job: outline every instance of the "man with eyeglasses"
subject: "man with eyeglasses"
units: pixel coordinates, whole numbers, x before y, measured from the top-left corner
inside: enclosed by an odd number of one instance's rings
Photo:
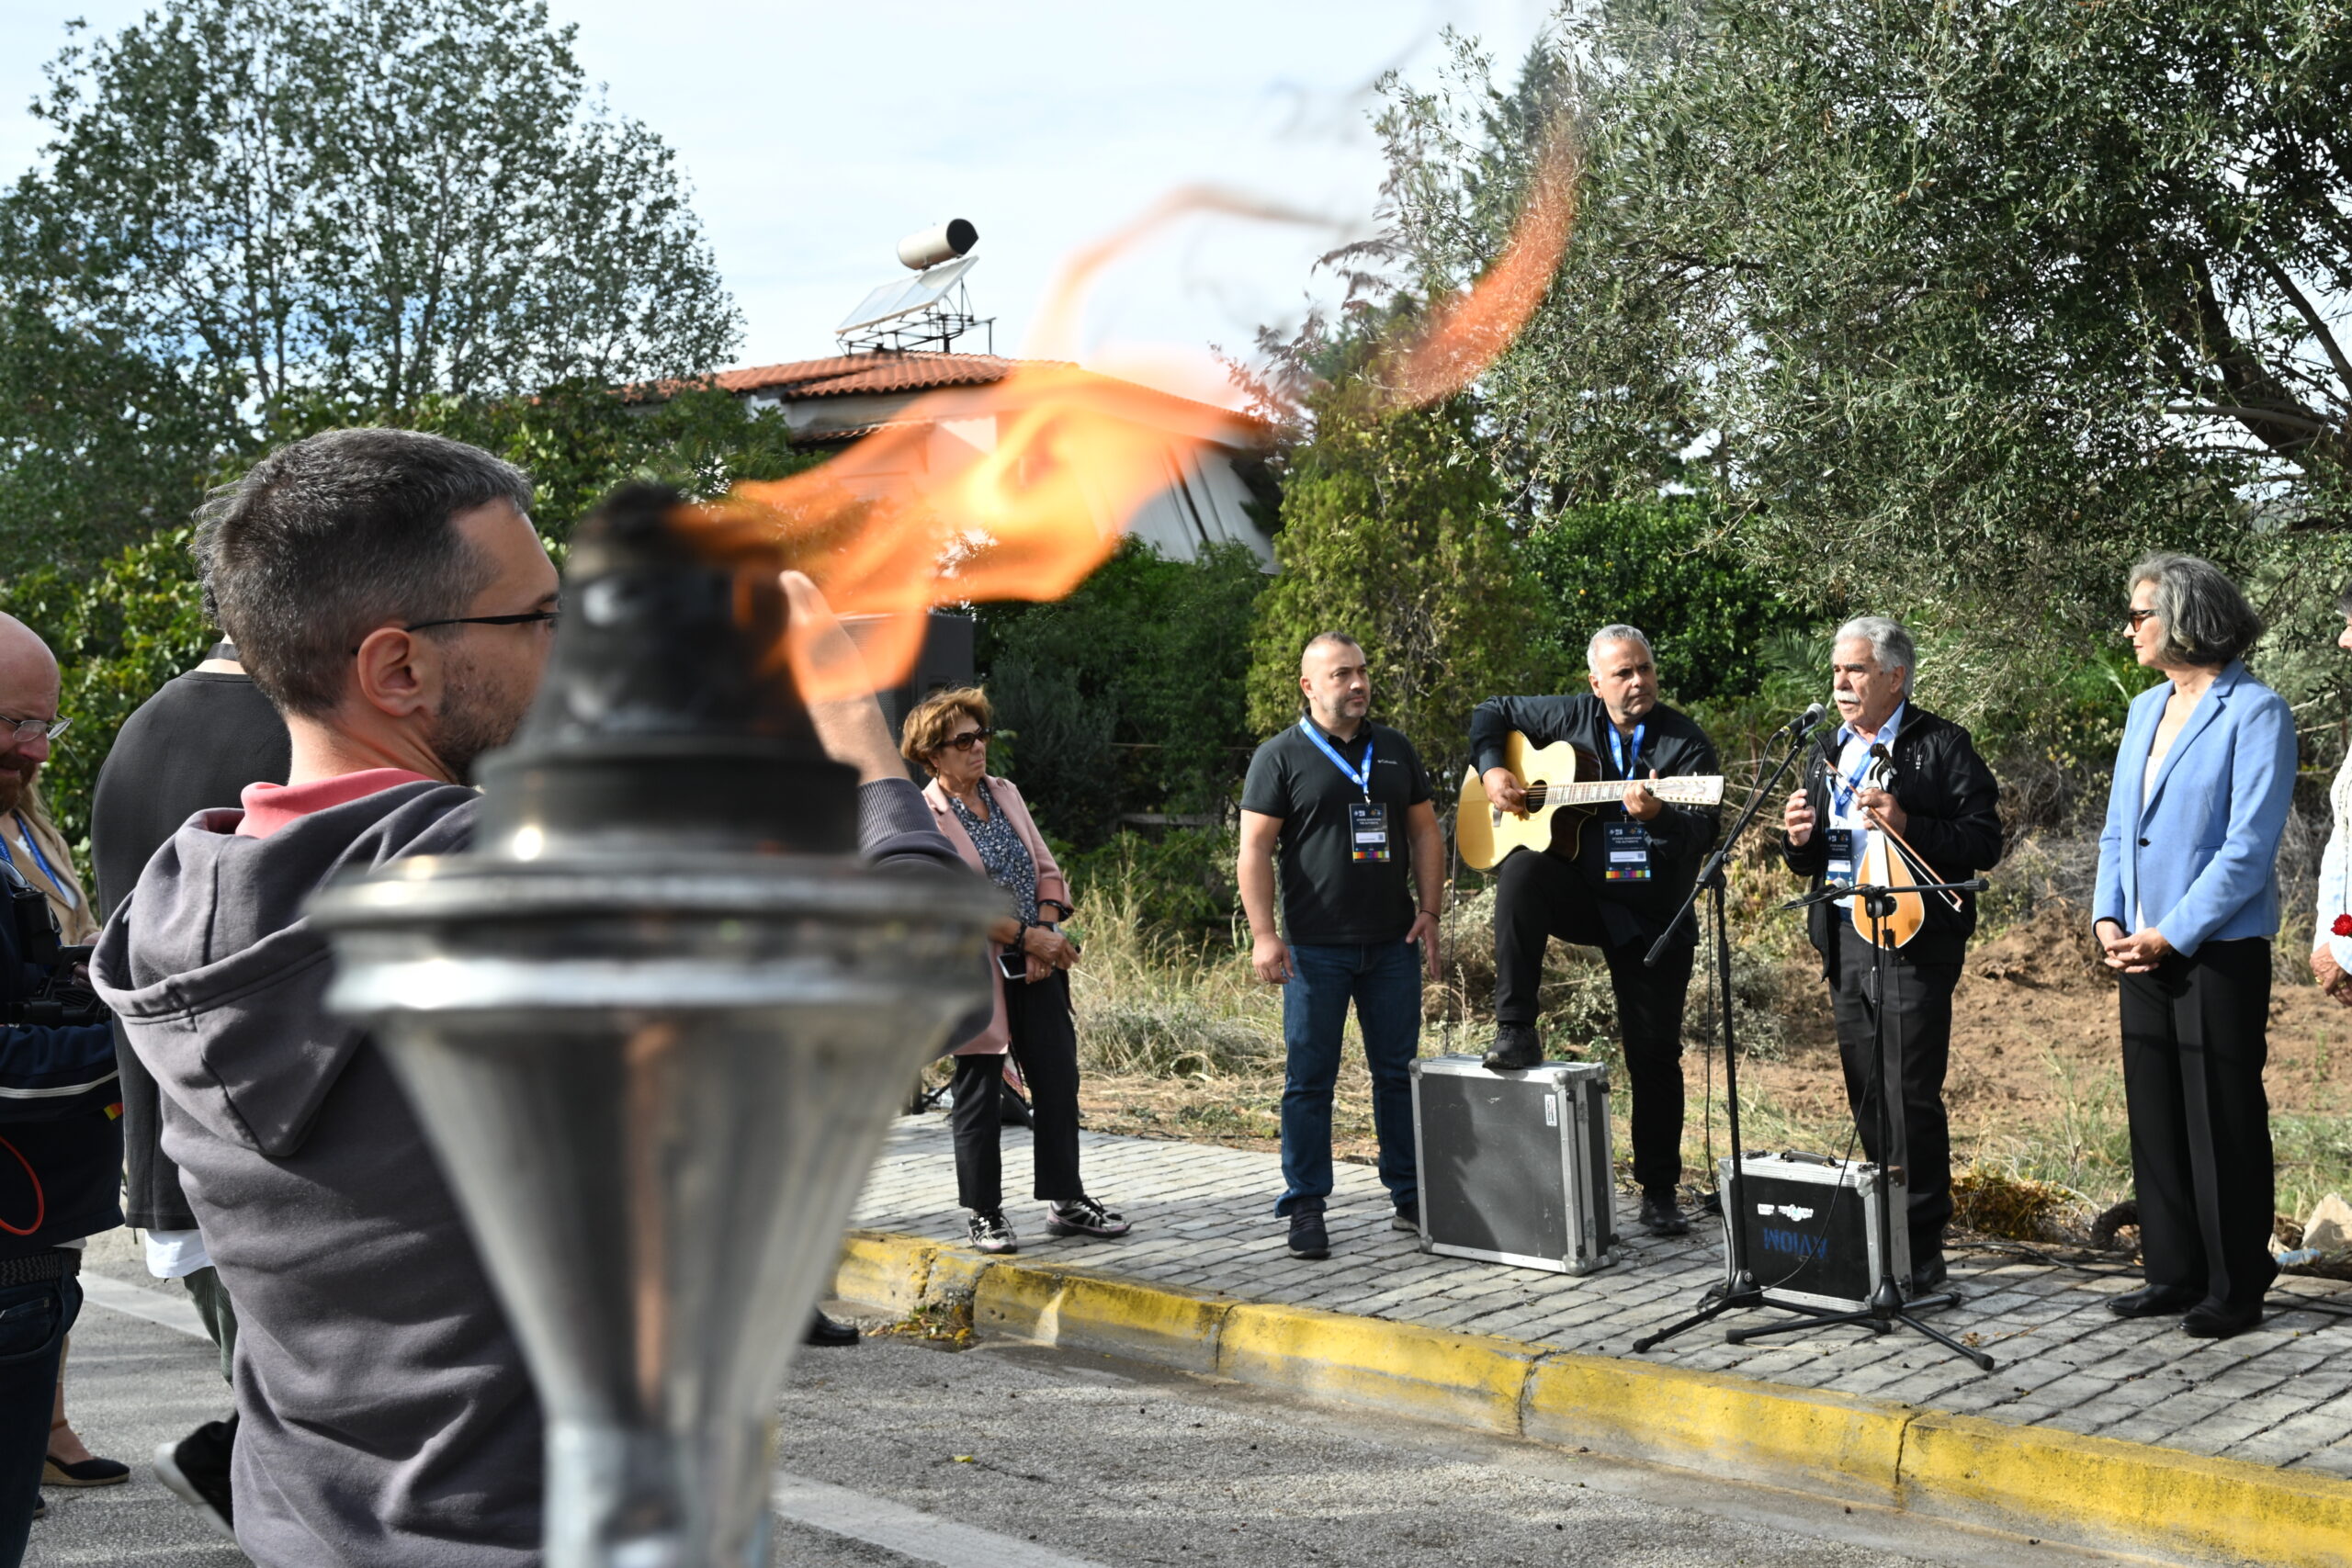
[[[254,682],[285,718],[291,740],[288,782],[248,785],[239,809],[203,812],[158,852],[109,923],[94,964],[100,987],[164,1095],[164,1141],[240,1320],[233,1374],[240,1418],[232,1472],[237,1542],[263,1568],[431,1562],[445,1568],[522,1568],[540,1562],[544,1426],[522,1356],[433,1152],[380,1051],[323,1006],[331,953],[302,916],[308,897],[329,879],[411,855],[462,852],[469,844],[479,798],[467,784],[480,758],[512,739],[537,689],[558,613],[558,578],[529,517],[529,480],[492,456],[435,435],[352,429],[314,436],[275,452],[201,509],[196,547],[206,587]],[[811,719],[831,753],[860,770],[860,834],[871,856],[963,870],[900,765],[877,704],[819,704]],[[823,625],[831,615],[806,579],[786,580],[794,617]]]
[[[56,739],[71,722],[60,716],[61,671],[42,639],[13,616],[0,617],[0,1568],[12,1568],[21,1558],[40,1496],[64,1340],[79,1311],[79,1252],[87,1236],[119,1225],[119,1180],[122,1147],[115,1114],[119,1095],[112,1034],[106,1022],[26,1022],[31,967],[45,967],[52,977],[65,963],[57,952],[59,892],[71,890],[65,912],[87,916],[62,840],[39,828],[33,786]]]

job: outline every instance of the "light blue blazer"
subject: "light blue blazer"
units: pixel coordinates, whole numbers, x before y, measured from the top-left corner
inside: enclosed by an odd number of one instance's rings
[[[2143,807],[2143,787],[2151,743],[2174,685],[2165,682],[2133,699],[2117,759],[2098,866],[2094,919],[2116,919],[2128,932],[2140,929],[2139,911],[2185,956],[2210,941],[2275,936],[2280,922],[2276,856],[2290,802],[2298,755],[2293,720],[2285,702],[2234,660],[2221,671],[2165,756]]]

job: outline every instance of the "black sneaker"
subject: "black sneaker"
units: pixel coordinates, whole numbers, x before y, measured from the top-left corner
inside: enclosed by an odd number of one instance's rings
[[[1679,1211],[1675,1189],[1668,1187],[1644,1190],[1637,1221],[1654,1236],[1685,1236],[1690,1231],[1689,1223]]]
[[[999,1255],[1018,1253],[1018,1242],[1016,1235],[1001,1211],[973,1213],[968,1223],[967,1233],[971,1246],[982,1253]]]
[[[1108,1209],[1091,1198],[1083,1195],[1070,1201],[1050,1203],[1047,1208],[1046,1224],[1047,1235],[1057,1236],[1080,1235],[1099,1238],[1114,1238],[1127,1235],[1132,1227],[1118,1212]]]
[[[1393,1230],[1419,1235],[1420,1227],[1420,1223],[1417,1201],[1397,1204],[1392,1215],[1391,1225]]]
[[[1529,1025],[1503,1023],[1498,1025],[1494,1042],[1480,1064],[1487,1070],[1499,1071],[1525,1069],[1540,1065],[1544,1059],[1542,1044],[1534,1028]]]
[[[1303,1200],[1289,1216],[1288,1250],[1291,1258],[1317,1260],[1329,1257],[1328,1234],[1324,1218],[1324,1205],[1319,1200]]]
[[[159,1445],[153,1458],[157,1477],[173,1493],[198,1511],[221,1536],[235,1541],[230,1480],[230,1465],[238,1419],[232,1416],[226,1421],[209,1422],[175,1444],[169,1442]]]

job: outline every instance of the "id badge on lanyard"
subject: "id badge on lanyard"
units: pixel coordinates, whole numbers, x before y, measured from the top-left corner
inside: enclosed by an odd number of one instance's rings
[[[1858,857],[1856,850],[1857,832],[1851,828],[1828,828],[1824,834],[1826,862],[1825,874],[1826,882],[1852,885],[1855,881]]]
[[[1353,860],[1359,862],[1385,862],[1393,858],[1386,804],[1362,800],[1349,805],[1351,844]]]
[[[1652,877],[1650,840],[1647,829],[1641,822],[1630,820],[1604,823],[1605,881],[1646,881]]]

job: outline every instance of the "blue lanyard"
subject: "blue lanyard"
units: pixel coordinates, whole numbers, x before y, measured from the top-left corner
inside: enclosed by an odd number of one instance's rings
[[[35,836],[20,812],[13,814],[25,843],[39,868],[53,887],[62,890],[64,885],[42,854]],[[0,858],[13,867],[17,863],[4,835],[0,835]]]
[[[1874,760],[1870,750],[1866,749],[1860,761],[1850,775],[1843,775],[1844,782],[1841,786],[1839,771],[1834,764],[1828,771],[1828,782],[1839,816],[1849,815],[1853,801]]]
[[[1631,740],[1631,755],[1629,760],[1620,733],[1613,723],[1606,726],[1612,761],[1622,779],[1631,779],[1638,763],[1646,727],[1645,722],[1637,724]]]
[[[1367,726],[1364,756],[1361,773],[1348,763],[1340,754],[1308,719],[1301,718],[1300,728],[1349,780],[1360,788],[1368,802],[1371,798],[1370,784],[1374,754],[1374,742],[1372,733]]]

